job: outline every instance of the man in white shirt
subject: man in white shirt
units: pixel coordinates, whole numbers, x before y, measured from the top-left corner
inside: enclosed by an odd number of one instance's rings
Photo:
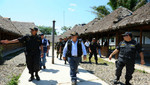
[[[40,69],[41,69],[42,65],[44,69],[46,69],[45,62],[46,64],[46,55],[48,52],[50,47],[49,46],[48,40],[45,38],[44,39],[44,34],[41,34],[42,43],[43,47],[43,56],[41,58],[41,64]]]
[[[72,84],[73,85],[77,85],[77,78],[76,74],[77,74],[78,67],[82,54],[84,55],[84,59],[86,59],[86,55],[87,55],[85,47],[82,41],[78,39],[78,33],[74,32],[71,34],[71,40],[70,40],[66,43],[64,48],[63,51],[63,58],[65,61],[67,56],[68,57],[68,61],[70,65],[70,73]]]
[[[87,53],[89,53],[89,48],[90,42],[87,40],[86,39],[85,45]]]

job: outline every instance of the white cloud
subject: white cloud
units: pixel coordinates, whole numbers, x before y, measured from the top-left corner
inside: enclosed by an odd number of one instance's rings
[[[70,6],[78,6],[76,4],[72,3],[71,2]]]
[[[68,10],[74,12],[75,10],[76,9],[70,8],[68,8]]]

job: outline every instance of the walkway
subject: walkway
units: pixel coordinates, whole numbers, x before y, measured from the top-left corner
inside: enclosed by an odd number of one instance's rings
[[[28,73],[27,67],[25,70],[24,70],[19,80],[19,85],[71,85],[69,73],[69,65],[64,65],[64,61],[62,60],[58,60],[60,59],[55,58],[55,64],[51,64],[51,57],[47,57],[47,64],[46,62],[47,69],[43,70],[42,69],[39,73],[41,80],[42,81],[38,81],[34,80],[33,82],[28,82],[28,80],[30,76]],[[107,84],[103,81],[99,79],[99,78],[83,69],[84,68],[79,67],[79,71],[80,73],[78,75],[78,85],[109,85]]]

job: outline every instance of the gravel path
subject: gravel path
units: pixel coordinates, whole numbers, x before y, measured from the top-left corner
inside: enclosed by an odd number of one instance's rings
[[[6,85],[11,79],[14,75],[18,75],[22,73],[25,67],[24,65],[25,61],[25,57],[23,52],[21,51],[7,56],[4,58],[5,62],[4,63],[0,65],[0,85]],[[17,55],[18,54],[20,55]]]
[[[116,68],[114,63],[109,63],[111,62],[104,61],[101,59],[99,59],[99,63],[100,63],[99,65],[95,65],[93,62],[93,64],[85,63],[80,64],[80,66],[87,70],[95,75],[109,84],[112,85],[112,81],[115,77],[115,70]],[[134,85],[150,85],[150,74],[142,72],[143,71],[135,70],[134,74],[133,75],[133,79],[132,77],[131,83]],[[120,79],[120,82],[123,82],[117,85],[125,85],[123,84],[125,81],[125,74],[126,70],[124,67],[122,75]]]

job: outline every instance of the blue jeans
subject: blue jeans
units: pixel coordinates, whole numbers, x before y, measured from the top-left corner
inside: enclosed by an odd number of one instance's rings
[[[70,66],[70,72],[71,80],[73,81],[77,81],[77,76],[76,76],[79,64],[81,57],[68,57],[68,61]]]
[[[46,54],[48,53],[44,53],[42,58],[41,59],[41,66],[45,66],[46,60]]]
[[[100,58],[101,56],[101,52],[99,48],[98,51]]]

